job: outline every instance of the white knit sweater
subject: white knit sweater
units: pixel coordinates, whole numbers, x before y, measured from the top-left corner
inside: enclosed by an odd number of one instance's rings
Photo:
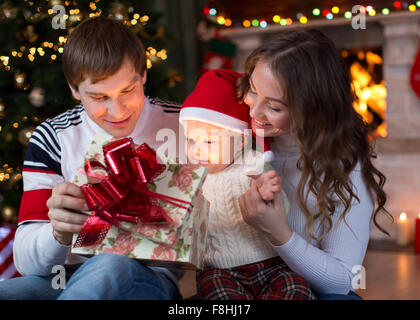
[[[257,262],[277,256],[278,254],[267,240],[264,235],[244,222],[241,213],[238,200],[239,196],[248,190],[253,180],[246,176],[246,166],[242,164],[233,164],[224,170],[213,174],[208,174],[202,188],[204,196],[210,203],[208,231],[206,246],[205,267],[224,268],[229,268]],[[288,200],[283,192],[286,211],[287,212],[289,205]],[[272,170],[272,167],[266,165],[264,171]],[[246,157],[251,156],[249,152]]]

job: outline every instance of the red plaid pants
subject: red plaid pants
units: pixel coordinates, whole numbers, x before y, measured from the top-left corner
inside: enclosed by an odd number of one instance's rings
[[[205,269],[197,273],[197,294],[199,299],[212,300],[315,300],[316,297],[309,284],[300,276],[289,268],[280,257],[276,257],[264,261],[237,267],[225,269]]]

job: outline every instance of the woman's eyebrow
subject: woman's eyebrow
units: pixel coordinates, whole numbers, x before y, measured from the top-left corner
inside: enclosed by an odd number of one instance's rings
[[[286,107],[288,107],[288,106],[283,100],[269,97],[266,97],[267,100],[269,100],[277,102],[282,104]]]
[[[287,107],[288,107],[286,103],[283,100],[275,98],[269,97],[264,97],[268,100],[277,102],[282,104]],[[249,78],[251,86],[251,87],[255,89],[255,86],[253,82],[251,77]]]

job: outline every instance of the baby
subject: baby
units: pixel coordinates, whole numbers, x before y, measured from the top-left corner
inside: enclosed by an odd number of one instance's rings
[[[246,138],[243,134],[241,135],[234,131],[207,122],[194,120],[183,120],[182,123],[187,142],[187,155],[190,163],[204,166],[209,174],[214,174],[222,171],[235,164],[235,160],[238,160],[239,156],[235,150],[235,145],[234,138],[240,136],[244,139]],[[265,171],[261,175],[263,182],[258,188],[259,193],[265,201],[269,201],[273,200],[274,192],[281,192],[280,179],[269,164],[264,164]],[[255,166],[258,161],[264,162],[263,155],[247,152],[240,167],[247,168],[251,161]],[[257,175],[252,171],[245,170],[245,173],[250,176]],[[285,205],[289,203],[283,191]],[[242,147],[241,152],[246,152]],[[247,179],[251,184],[251,179]]]
[[[199,80],[195,89],[182,105],[180,119],[187,141],[186,149],[189,162],[206,167],[208,174],[202,188],[204,197],[210,202],[209,220],[204,270],[197,272],[197,294],[200,299],[281,299],[307,297],[313,296],[305,280],[288,268],[278,255],[264,235],[243,221],[238,199],[251,185],[252,179],[246,175],[249,171],[249,163],[263,161],[263,154],[253,150],[246,150],[244,130],[249,128],[249,109],[245,104],[235,98],[236,84],[241,75],[233,71],[220,69],[207,72]],[[265,201],[271,201],[276,192],[282,192],[286,211],[288,211],[289,203],[280,185],[280,179],[269,164],[265,164],[262,174],[263,182],[258,189],[261,196]],[[298,278],[302,286],[286,286],[289,277]]]

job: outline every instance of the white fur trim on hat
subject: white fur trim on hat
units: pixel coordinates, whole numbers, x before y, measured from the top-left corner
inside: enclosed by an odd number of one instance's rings
[[[243,134],[245,129],[249,129],[248,121],[246,122],[228,115],[210,109],[190,107],[182,108],[179,114],[179,121],[192,120],[200,121],[215,125],[226,129],[238,132]]]

